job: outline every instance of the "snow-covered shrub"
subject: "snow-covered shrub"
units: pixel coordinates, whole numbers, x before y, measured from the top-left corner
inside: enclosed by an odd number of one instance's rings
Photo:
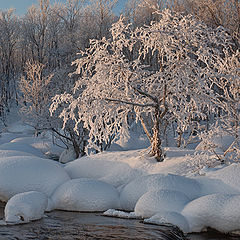
[[[202,140],[198,146],[197,145],[196,150],[212,152],[214,154],[216,159],[221,162],[238,161],[239,161],[239,153],[240,149],[239,144],[240,144],[239,139],[239,137],[236,138],[233,134],[232,136],[231,133],[230,129],[225,129],[218,125],[213,125],[209,131],[206,131],[199,134],[199,138]]]
[[[21,100],[22,104],[21,108],[21,112],[26,122],[35,128],[37,134],[38,134],[44,131],[50,131],[54,138],[60,139],[65,145],[67,149],[73,148],[77,157],[85,154],[84,150],[87,132],[83,128],[82,124],[79,124],[77,133],[73,131],[74,125],[73,121],[69,121],[64,130],[61,129],[63,124],[62,120],[58,117],[59,111],[56,111],[55,114],[50,114],[49,109],[53,96],[57,93],[62,93],[69,89],[74,80],[69,78],[67,69],[57,69],[50,73],[48,69],[42,64],[35,62],[26,62],[25,76],[22,76],[19,86],[23,95]]]
[[[192,170],[192,174],[200,174],[201,176],[201,170],[205,168],[209,168],[214,167],[220,164],[219,160],[217,159],[216,159],[215,155],[212,154],[208,152],[204,152],[200,151],[201,152],[195,152],[193,155],[189,156],[189,160],[188,165]]]

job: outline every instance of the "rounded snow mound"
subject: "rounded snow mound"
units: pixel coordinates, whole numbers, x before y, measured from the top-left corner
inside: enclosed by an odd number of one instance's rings
[[[214,194],[201,197],[187,204],[183,210],[182,215],[188,220],[189,226],[189,232],[200,232],[206,228],[209,227],[225,233],[240,229],[240,194],[225,194],[222,193],[218,194]]]
[[[100,211],[104,211],[111,208],[118,208],[119,202],[119,195],[117,190],[111,185],[101,181],[90,179],[74,179],[68,181],[57,188],[52,197],[52,199],[55,205],[55,209],[65,210],[70,211],[83,211],[91,212]]]
[[[0,144],[8,143],[9,142],[16,138],[16,134],[7,132],[2,132],[0,135]],[[20,136],[24,135],[25,137],[25,134],[21,134]]]
[[[36,137],[28,137],[30,136],[26,137],[27,136],[23,137],[19,137],[15,138],[12,140],[10,141],[13,142],[19,142],[27,144],[31,144],[30,145],[39,141],[40,139]]]
[[[158,225],[165,224],[170,224],[174,225],[178,227],[184,232],[186,233],[189,232],[189,226],[188,222],[184,216],[180,213],[172,211],[162,211],[149,218],[144,220],[145,223],[160,224]]]
[[[4,213],[5,215],[5,220],[7,224],[13,224],[26,223],[30,221],[39,219],[43,217],[45,209],[47,208],[48,200],[47,196],[43,193],[35,191],[29,191],[31,192],[20,193],[13,196],[7,203],[5,207]]]
[[[7,127],[8,131],[12,133],[22,133],[24,132],[29,134],[33,134],[35,133],[35,129],[31,126],[23,123],[21,121],[17,121],[19,122],[16,122]]]
[[[19,151],[13,150],[1,150],[0,153],[0,158],[3,158],[15,156],[35,156],[29,153]]]
[[[160,174],[154,174],[152,175],[143,176],[132,181],[123,188],[120,195],[120,205],[123,210],[132,211],[134,208],[139,198],[148,191],[163,190],[165,189],[179,191],[185,194],[190,200],[194,199],[198,197],[201,189],[200,184],[196,180],[177,175],[170,174],[166,175]]]
[[[170,190],[158,190],[156,191],[150,191],[146,193],[140,198],[136,204],[135,209],[135,214],[144,218],[148,218],[151,217],[159,212],[165,211],[169,211],[180,212],[184,207],[190,200],[184,193],[178,191]]]
[[[84,157],[73,161],[67,164],[66,163],[65,169],[68,173],[69,175],[72,179],[79,178],[86,178],[99,179],[113,185],[117,187],[123,184],[125,184],[129,182],[136,177],[140,176],[140,171],[132,169],[127,163],[110,161],[106,160],[93,160],[88,157]]]
[[[100,180],[110,184],[116,187],[119,187],[130,182],[134,179],[135,179],[143,175],[143,174],[140,170],[134,169],[133,169],[129,166],[124,166],[123,164],[122,168],[117,169],[113,169],[113,171],[100,179]]]
[[[28,144],[21,142],[8,142],[10,143],[5,143],[1,145],[0,146],[0,150],[13,150],[18,151],[25,152],[38,157],[42,157],[44,156],[42,152]]]
[[[240,173],[239,175],[240,169],[240,165],[239,163],[236,163],[232,164],[219,170],[212,172],[206,174],[207,177],[220,180],[231,187],[237,190],[238,191],[240,191]]]
[[[222,181],[223,180],[217,179],[209,178],[205,176],[195,177],[196,181],[197,180],[201,187],[201,192],[200,196],[204,196],[207,195],[220,193],[231,194],[240,194],[240,189],[238,190],[228,185]]]
[[[51,160],[38,158],[39,157],[21,156],[12,157],[4,158],[0,159],[0,201],[6,201],[13,196],[18,193],[30,191],[37,191],[45,193],[49,197],[57,187],[66,181],[70,179],[68,175],[64,169],[58,163]]]

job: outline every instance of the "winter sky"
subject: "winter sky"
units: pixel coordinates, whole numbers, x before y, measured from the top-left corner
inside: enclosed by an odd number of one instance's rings
[[[23,15],[31,5],[39,3],[38,2],[38,0],[0,0],[0,9],[7,9],[12,8],[16,9],[16,14],[19,15]],[[126,0],[119,0],[115,10],[116,13],[119,13],[123,7]],[[57,2],[64,2],[67,0],[59,0]],[[51,3],[56,2],[56,0],[50,0]]]

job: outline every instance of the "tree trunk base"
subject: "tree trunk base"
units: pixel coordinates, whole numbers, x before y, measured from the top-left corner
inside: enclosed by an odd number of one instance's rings
[[[163,150],[158,149],[154,151],[152,149],[149,154],[151,157],[156,157],[154,158],[158,161],[156,162],[163,162],[164,160],[164,155],[162,151]]]

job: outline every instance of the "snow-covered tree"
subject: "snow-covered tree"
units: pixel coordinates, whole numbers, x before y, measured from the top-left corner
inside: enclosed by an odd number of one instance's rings
[[[71,119],[75,121],[76,130],[79,123],[84,123],[84,127],[89,130],[89,147],[96,147],[109,141],[110,139],[128,128],[128,116],[133,110],[136,114],[136,120],[141,120],[152,144],[151,155],[156,156],[158,161],[162,161],[164,157],[161,146],[161,130],[164,121],[176,121],[178,125],[183,131],[189,127],[189,123],[195,118],[204,119],[209,111],[215,111],[213,102],[214,92],[211,88],[211,78],[222,74],[218,70],[219,64],[224,58],[223,49],[228,49],[231,44],[231,39],[224,29],[213,30],[190,15],[186,16],[166,10],[158,13],[160,20],[144,27],[132,30],[130,24],[125,24],[123,17],[111,27],[111,39],[92,40],[89,48],[85,51],[80,53],[80,58],[73,63],[77,67],[75,74],[79,74],[79,79],[74,88],[73,94],[64,94],[55,96],[51,109],[53,113],[62,103],[69,104],[60,114],[65,124]],[[144,125],[144,118],[152,118],[153,124],[151,132]],[[132,59],[128,59],[129,53],[137,48],[139,53]],[[148,64],[149,59],[155,59],[155,64]]]
[[[203,21],[209,26],[215,28],[221,26],[225,28],[232,36],[236,46],[239,48],[240,44],[240,2],[237,0],[176,0],[174,7],[179,11],[180,11],[192,14]]]
[[[23,95],[22,99],[22,103],[21,112],[24,118],[25,122],[29,124],[35,128],[37,134],[46,131],[52,132],[54,138],[58,138],[65,144],[67,148],[73,148],[75,152],[76,157],[84,155],[85,146],[86,138],[86,132],[82,125],[79,126],[78,133],[73,131],[74,125],[73,121],[69,121],[64,130],[61,130],[62,126],[62,120],[58,118],[59,111],[54,114],[55,115],[50,116],[49,109],[51,102],[52,97],[57,93],[61,93],[68,89],[71,83],[67,75],[67,70],[61,69],[57,69],[53,72],[49,73],[43,64],[28,61],[26,65],[25,71],[25,75],[21,77],[19,85],[21,91]],[[61,78],[68,79],[70,82],[63,82]]]

